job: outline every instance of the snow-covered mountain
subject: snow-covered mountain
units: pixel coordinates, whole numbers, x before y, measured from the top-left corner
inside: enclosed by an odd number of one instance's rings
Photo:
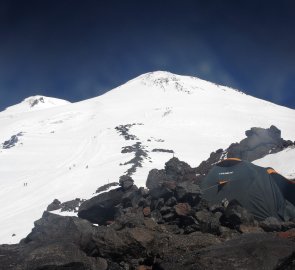
[[[78,198],[90,198],[98,187],[109,182],[117,181],[120,175],[130,173],[138,186],[144,186],[149,169],[163,167],[165,162],[174,155],[195,167],[213,151],[228,147],[231,143],[239,141],[244,138],[246,130],[252,127],[260,127],[267,128],[274,125],[282,131],[282,138],[295,140],[295,111],[245,94],[239,91],[192,77],[180,76],[161,71],[144,74],[101,96],[76,103],[41,96],[31,97],[16,105],[10,107],[0,113],[0,141],[2,145],[0,152],[0,239],[1,243],[15,243],[28,234],[33,226],[33,221],[39,218],[48,205],[56,198],[62,201]],[[280,158],[279,153],[273,155],[269,165],[266,157],[259,164],[273,167],[287,176],[294,175],[295,150],[290,148],[289,153],[288,167],[276,167],[276,157]]]

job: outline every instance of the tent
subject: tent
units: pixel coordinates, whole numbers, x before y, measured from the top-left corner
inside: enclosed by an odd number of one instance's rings
[[[290,203],[284,196],[281,190],[276,182],[275,177],[280,176],[276,173],[270,173],[267,168],[260,167],[249,162],[234,158],[229,158],[218,163],[211,169],[206,177],[201,181],[201,189],[203,193],[203,198],[210,202],[211,204],[220,203],[226,201],[236,200],[259,220],[263,220],[268,217],[275,217],[280,220],[287,221],[295,217],[295,206]],[[295,193],[291,194],[294,199]]]

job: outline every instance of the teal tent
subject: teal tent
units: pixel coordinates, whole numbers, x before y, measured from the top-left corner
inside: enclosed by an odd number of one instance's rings
[[[295,217],[295,207],[284,196],[275,179],[278,175],[274,173],[270,173],[267,168],[260,167],[249,162],[234,158],[229,158],[218,163],[211,169],[206,177],[201,181],[201,189],[203,193],[203,198],[210,202],[212,204],[219,203],[226,201],[236,200],[259,220],[263,220],[268,217],[275,217],[281,220],[287,221]],[[291,194],[294,199],[295,194]]]

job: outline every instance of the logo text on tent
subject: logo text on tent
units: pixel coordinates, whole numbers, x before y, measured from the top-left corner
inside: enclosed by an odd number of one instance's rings
[[[228,171],[230,172],[220,172],[219,175],[227,175],[235,173],[232,171]]]

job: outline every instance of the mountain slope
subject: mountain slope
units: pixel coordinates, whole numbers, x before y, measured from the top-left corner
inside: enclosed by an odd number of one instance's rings
[[[36,111],[27,108],[14,110],[8,109],[0,113],[0,143],[8,141],[15,135],[18,140],[12,140],[11,147],[0,150],[0,197],[1,209],[0,238],[2,243],[17,242],[29,232],[33,225],[33,221],[39,218],[46,207],[55,198],[64,201],[78,197],[89,198],[98,186],[118,180],[119,176],[127,173],[131,174],[137,185],[144,185],[149,170],[153,168],[162,168],[165,162],[174,155],[195,167],[212,152],[242,139],[246,130],[252,127],[269,127],[273,124],[282,130],[282,138],[295,140],[295,111],[244,94],[236,90],[191,77],[180,76],[165,72],[153,72],[138,77],[115,89],[99,97],[75,103],[60,102],[63,104]]]
[[[290,179],[295,179],[295,150],[294,146],[292,146],[277,153],[268,155],[263,158],[254,161],[253,163],[260,166],[265,167],[273,167],[279,173]]]

